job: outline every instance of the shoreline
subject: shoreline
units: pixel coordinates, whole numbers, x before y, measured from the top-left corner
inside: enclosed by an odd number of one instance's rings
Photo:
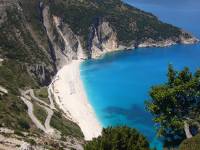
[[[94,111],[87,97],[84,87],[83,83],[80,76],[80,65],[81,61],[79,60],[73,60],[73,61],[66,65],[58,71],[52,82],[49,86],[54,96],[54,98],[59,107],[60,107],[69,118],[72,121],[78,124],[82,131],[86,140],[92,140],[92,138],[97,137],[101,135],[102,127],[98,120]]]
[[[87,140],[92,140],[92,138],[99,137],[97,136],[101,135],[102,127],[87,97],[83,82],[81,79],[80,72],[80,65],[83,60],[72,60],[71,62],[63,66],[57,73],[49,86],[50,91],[54,97],[55,101],[59,107],[65,114],[66,118],[74,122],[80,127],[83,133],[86,141]],[[154,45],[150,45],[150,47],[167,47],[175,44],[171,43],[167,43],[167,45],[162,46]],[[128,50],[131,50],[126,48],[123,50],[113,50],[112,52]],[[144,46],[137,47],[140,48],[149,47],[146,45]],[[93,58],[93,59],[97,59],[101,57],[95,57],[97,58]],[[200,41],[198,41],[194,43],[198,43]],[[136,47],[132,48],[130,49],[136,49],[134,48]]]

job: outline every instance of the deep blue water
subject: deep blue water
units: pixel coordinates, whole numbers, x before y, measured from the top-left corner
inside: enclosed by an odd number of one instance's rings
[[[170,63],[174,65],[176,69],[181,69],[185,66],[191,67],[192,72],[200,66],[200,44],[194,45],[178,45],[166,48],[145,48],[128,51],[118,52],[109,54],[98,60],[89,60],[84,62],[81,66],[81,74],[88,97],[96,113],[98,118],[104,127],[112,125],[127,125],[136,128],[146,136],[150,141],[152,147],[156,147],[160,150],[162,149],[162,142],[156,138],[154,125],[151,116],[145,109],[144,101],[149,99],[148,92],[152,85],[164,83],[166,80],[167,67]],[[184,2],[179,0],[174,1],[170,0],[166,1],[162,0],[158,2],[154,0],[135,0],[134,2],[131,0],[126,0],[126,2],[156,15],[162,20],[183,28],[200,38],[200,2],[197,0],[185,0]]]

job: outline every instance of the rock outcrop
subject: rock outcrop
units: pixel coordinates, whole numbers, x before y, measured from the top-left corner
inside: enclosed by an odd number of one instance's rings
[[[54,52],[55,56],[55,62],[58,69],[60,68],[74,59],[82,59],[86,58],[86,57],[83,51],[79,37],[73,33],[74,32],[70,29],[69,25],[62,22],[62,18],[59,17],[54,15],[51,15],[49,8],[49,6],[45,6],[41,5],[41,7],[43,7],[42,13],[43,15],[43,23],[46,29],[47,34],[53,47]]]
[[[91,27],[89,35],[88,48],[90,52],[90,58],[95,58],[101,56],[106,53],[109,52],[118,50],[118,43],[117,34],[112,28],[109,23],[105,20],[97,18],[95,22]]]
[[[3,87],[0,85],[0,95],[2,96],[6,94],[8,94],[8,90]]]
[[[86,41],[87,47],[83,47],[83,41],[82,37],[75,34],[70,27],[70,25],[64,22],[62,16],[51,15],[50,9],[48,5],[43,7],[43,22],[47,32],[47,34],[53,46],[56,58],[56,65],[59,69],[65,64],[69,62],[74,59],[80,59],[97,58],[107,53],[120,50],[133,49],[139,47],[165,47],[177,44],[179,43],[184,44],[193,44],[199,41],[188,33],[183,31],[178,37],[174,36],[169,38],[158,40],[147,38],[143,41],[137,41],[133,40],[129,45],[125,44],[121,44],[119,39],[118,34],[109,22],[109,21],[101,17],[97,17],[90,26],[88,34],[88,40]]]
[[[178,43],[189,44],[199,41],[191,35],[177,28],[167,25],[162,25],[168,29],[173,28],[174,35],[163,37],[164,33],[160,33],[161,37],[157,38],[152,38],[149,32],[154,32],[150,30],[155,30],[157,29],[150,29],[150,25],[147,25],[145,33],[148,36],[137,38],[138,31],[142,32],[138,26],[137,18],[130,18],[128,21],[130,26],[118,28],[113,21],[118,21],[119,16],[115,16],[114,19],[110,18],[109,13],[103,8],[100,9],[101,5],[107,5],[106,1],[102,3],[95,2],[93,7],[102,13],[102,15],[94,15],[93,18],[86,16],[86,21],[88,18],[88,22],[84,22],[83,25],[84,29],[78,29],[80,32],[74,30],[75,26],[73,18],[70,20],[66,18],[66,14],[63,10],[69,11],[72,8],[78,9],[87,4],[88,8],[92,7],[89,1],[85,2],[81,2],[77,1],[77,8],[73,5],[65,6],[65,4],[59,0],[57,1],[48,2],[41,0],[37,0],[28,4],[25,0],[15,1],[17,0],[2,0],[0,3],[0,12],[1,16],[0,21],[2,36],[5,40],[0,48],[2,57],[8,57],[14,55],[19,55],[22,63],[25,64],[28,73],[42,85],[48,85],[55,74],[60,68],[74,59],[80,59],[97,58],[105,54],[105,53],[124,49],[133,49],[139,47],[161,47],[173,45]],[[117,15],[122,14],[127,11],[131,14],[145,16],[148,20],[152,18],[155,23],[162,24],[156,20],[155,16],[127,6],[119,1],[115,4],[113,1],[113,7],[116,7]],[[10,50],[8,54],[4,49],[8,48],[9,44],[15,42],[18,44],[19,49],[23,49],[24,55],[29,56],[25,62],[20,53],[12,52],[15,50]],[[127,42],[121,38],[121,33],[126,33],[130,28],[131,35]],[[73,17],[77,17],[72,12],[71,11]],[[34,9],[30,11],[27,7]],[[54,11],[59,7],[59,11]],[[101,9],[106,12],[107,13],[101,12]],[[63,4],[63,7],[57,4]],[[93,9],[90,13],[94,13]],[[15,35],[12,38],[11,35]],[[72,4],[76,2],[73,1]]]

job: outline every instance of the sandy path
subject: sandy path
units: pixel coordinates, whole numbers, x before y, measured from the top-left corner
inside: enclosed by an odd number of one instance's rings
[[[44,124],[46,129],[46,132],[51,134],[52,133],[53,134],[54,133],[54,129],[50,126],[50,122],[52,117],[54,113],[52,110],[46,107],[42,106],[42,107],[47,111],[48,115],[46,119]]]
[[[27,105],[28,109],[28,114],[31,119],[36,126],[38,128],[45,132],[46,132],[46,129],[45,128],[41,123],[35,116],[33,113],[33,104],[29,101],[23,97],[21,97],[21,98],[26,105]]]
[[[54,103],[54,101],[52,97],[52,87],[50,85],[48,88],[48,98],[50,102],[50,108],[52,109],[56,109]]]
[[[33,90],[32,89],[28,89],[30,90],[25,91],[24,95],[26,95],[30,94],[30,95],[33,99],[46,106],[49,107],[49,104],[48,104],[42,100],[36,97]]]

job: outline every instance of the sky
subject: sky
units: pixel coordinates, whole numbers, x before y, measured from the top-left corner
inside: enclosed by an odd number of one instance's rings
[[[200,11],[200,0],[123,0],[123,1],[134,5],[134,4],[138,5],[139,4],[141,5],[146,4],[154,6],[158,6],[156,5],[162,6],[166,8],[169,8],[169,6],[171,10],[173,8],[176,9],[181,9],[179,10],[187,9],[185,10],[186,12],[188,8],[193,9],[195,11]]]

